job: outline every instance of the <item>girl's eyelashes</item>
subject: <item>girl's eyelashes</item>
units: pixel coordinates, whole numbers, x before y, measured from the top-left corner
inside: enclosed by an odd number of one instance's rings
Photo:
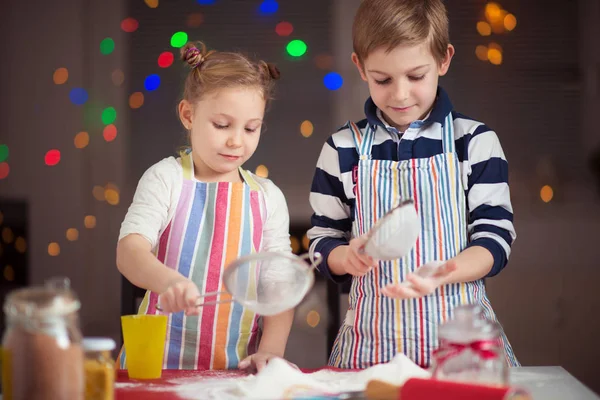
[[[213,126],[217,129],[225,129],[229,127],[228,125],[223,125],[213,122]]]

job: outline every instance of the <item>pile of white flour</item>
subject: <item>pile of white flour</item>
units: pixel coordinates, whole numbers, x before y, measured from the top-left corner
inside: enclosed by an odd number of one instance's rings
[[[368,381],[372,379],[382,380],[397,385],[401,385],[408,379],[414,377],[426,378],[430,377],[430,373],[422,369],[402,354],[398,354],[390,363],[377,365],[361,371],[353,372],[344,372],[329,370],[323,370],[312,373],[304,373],[295,369],[282,359],[273,359],[259,374],[240,377],[236,376],[229,377],[220,375],[216,377],[205,376],[201,378],[196,377],[176,378],[168,381],[176,385],[176,392],[181,399],[192,400],[205,399],[210,400],[214,399],[224,400],[257,399],[265,400],[287,398],[298,396],[337,394],[343,392],[364,390]],[[166,390],[157,386],[156,390]]]

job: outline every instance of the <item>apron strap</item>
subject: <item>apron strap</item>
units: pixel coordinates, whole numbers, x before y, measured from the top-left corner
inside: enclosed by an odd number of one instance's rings
[[[455,145],[453,129],[453,122],[452,111],[446,117],[442,126],[442,139],[443,149],[444,153],[455,153]]]
[[[260,191],[263,189],[262,188],[258,183],[252,176],[251,173],[245,170],[241,167],[239,167],[239,172],[245,182],[249,186],[251,190],[256,191]]]
[[[356,148],[359,155],[359,160],[364,160],[371,159],[371,149],[373,144],[374,138],[374,131],[370,125],[367,126],[363,134],[357,125],[353,122],[349,121],[348,125],[352,133]]]

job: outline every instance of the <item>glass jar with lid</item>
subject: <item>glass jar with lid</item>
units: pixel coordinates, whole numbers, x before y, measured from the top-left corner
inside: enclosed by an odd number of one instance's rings
[[[438,332],[439,348],[434,352],[432,363],[434,379],[439,379],[497,385],[508,385],[508,367],[501,338],[502,329],[499,324],[485,318],[481,307],[477,305],[467,305],[454,308],[453,318],[439,327]]]
[[[4,304],[4,309],[7,326],[2,341],[2,376],[3,400],[83,400],[84,389],[82,336],[79,326],[78,312],[80,305],[78,298],[70,288],[69,280],[65,278],[51,280],[42,286],[26,287],[9,293]]]
[[[97,338],[92,337],[83,339],[83,347],[85,355],[84,367],[85,373],[85,400],[114,400],[114,387],[116,370],[115,369],[115,362],[112,356],[112,351],[116,348],[116,344],[114,340],[110,338]]]

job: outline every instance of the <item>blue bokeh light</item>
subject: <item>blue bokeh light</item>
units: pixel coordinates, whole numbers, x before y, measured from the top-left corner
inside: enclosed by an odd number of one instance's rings
[[[86,90],[82,88],[73,88],[70,92],[69,96],[72,103],[78,105],[82,105],[87,102],[88,98],[88,94]]]
[[[160,85],[160,78],[158,74],[152,74],[148,76],[147,76],[144,83],[146,90],[151,91],[156,90]]]
[[[326,89],[333,90],[331,91],[337,90],[342,87],[343,83],[343,79],[341,75],[335,72],[331,72],[324,76],[324,85],[328,88]]]
[[[277,1],[275,0],[262,0],[264,1],[260,4],[259,9],[260,13],[266,15],[273,14],[278,11],[279,5]]]

